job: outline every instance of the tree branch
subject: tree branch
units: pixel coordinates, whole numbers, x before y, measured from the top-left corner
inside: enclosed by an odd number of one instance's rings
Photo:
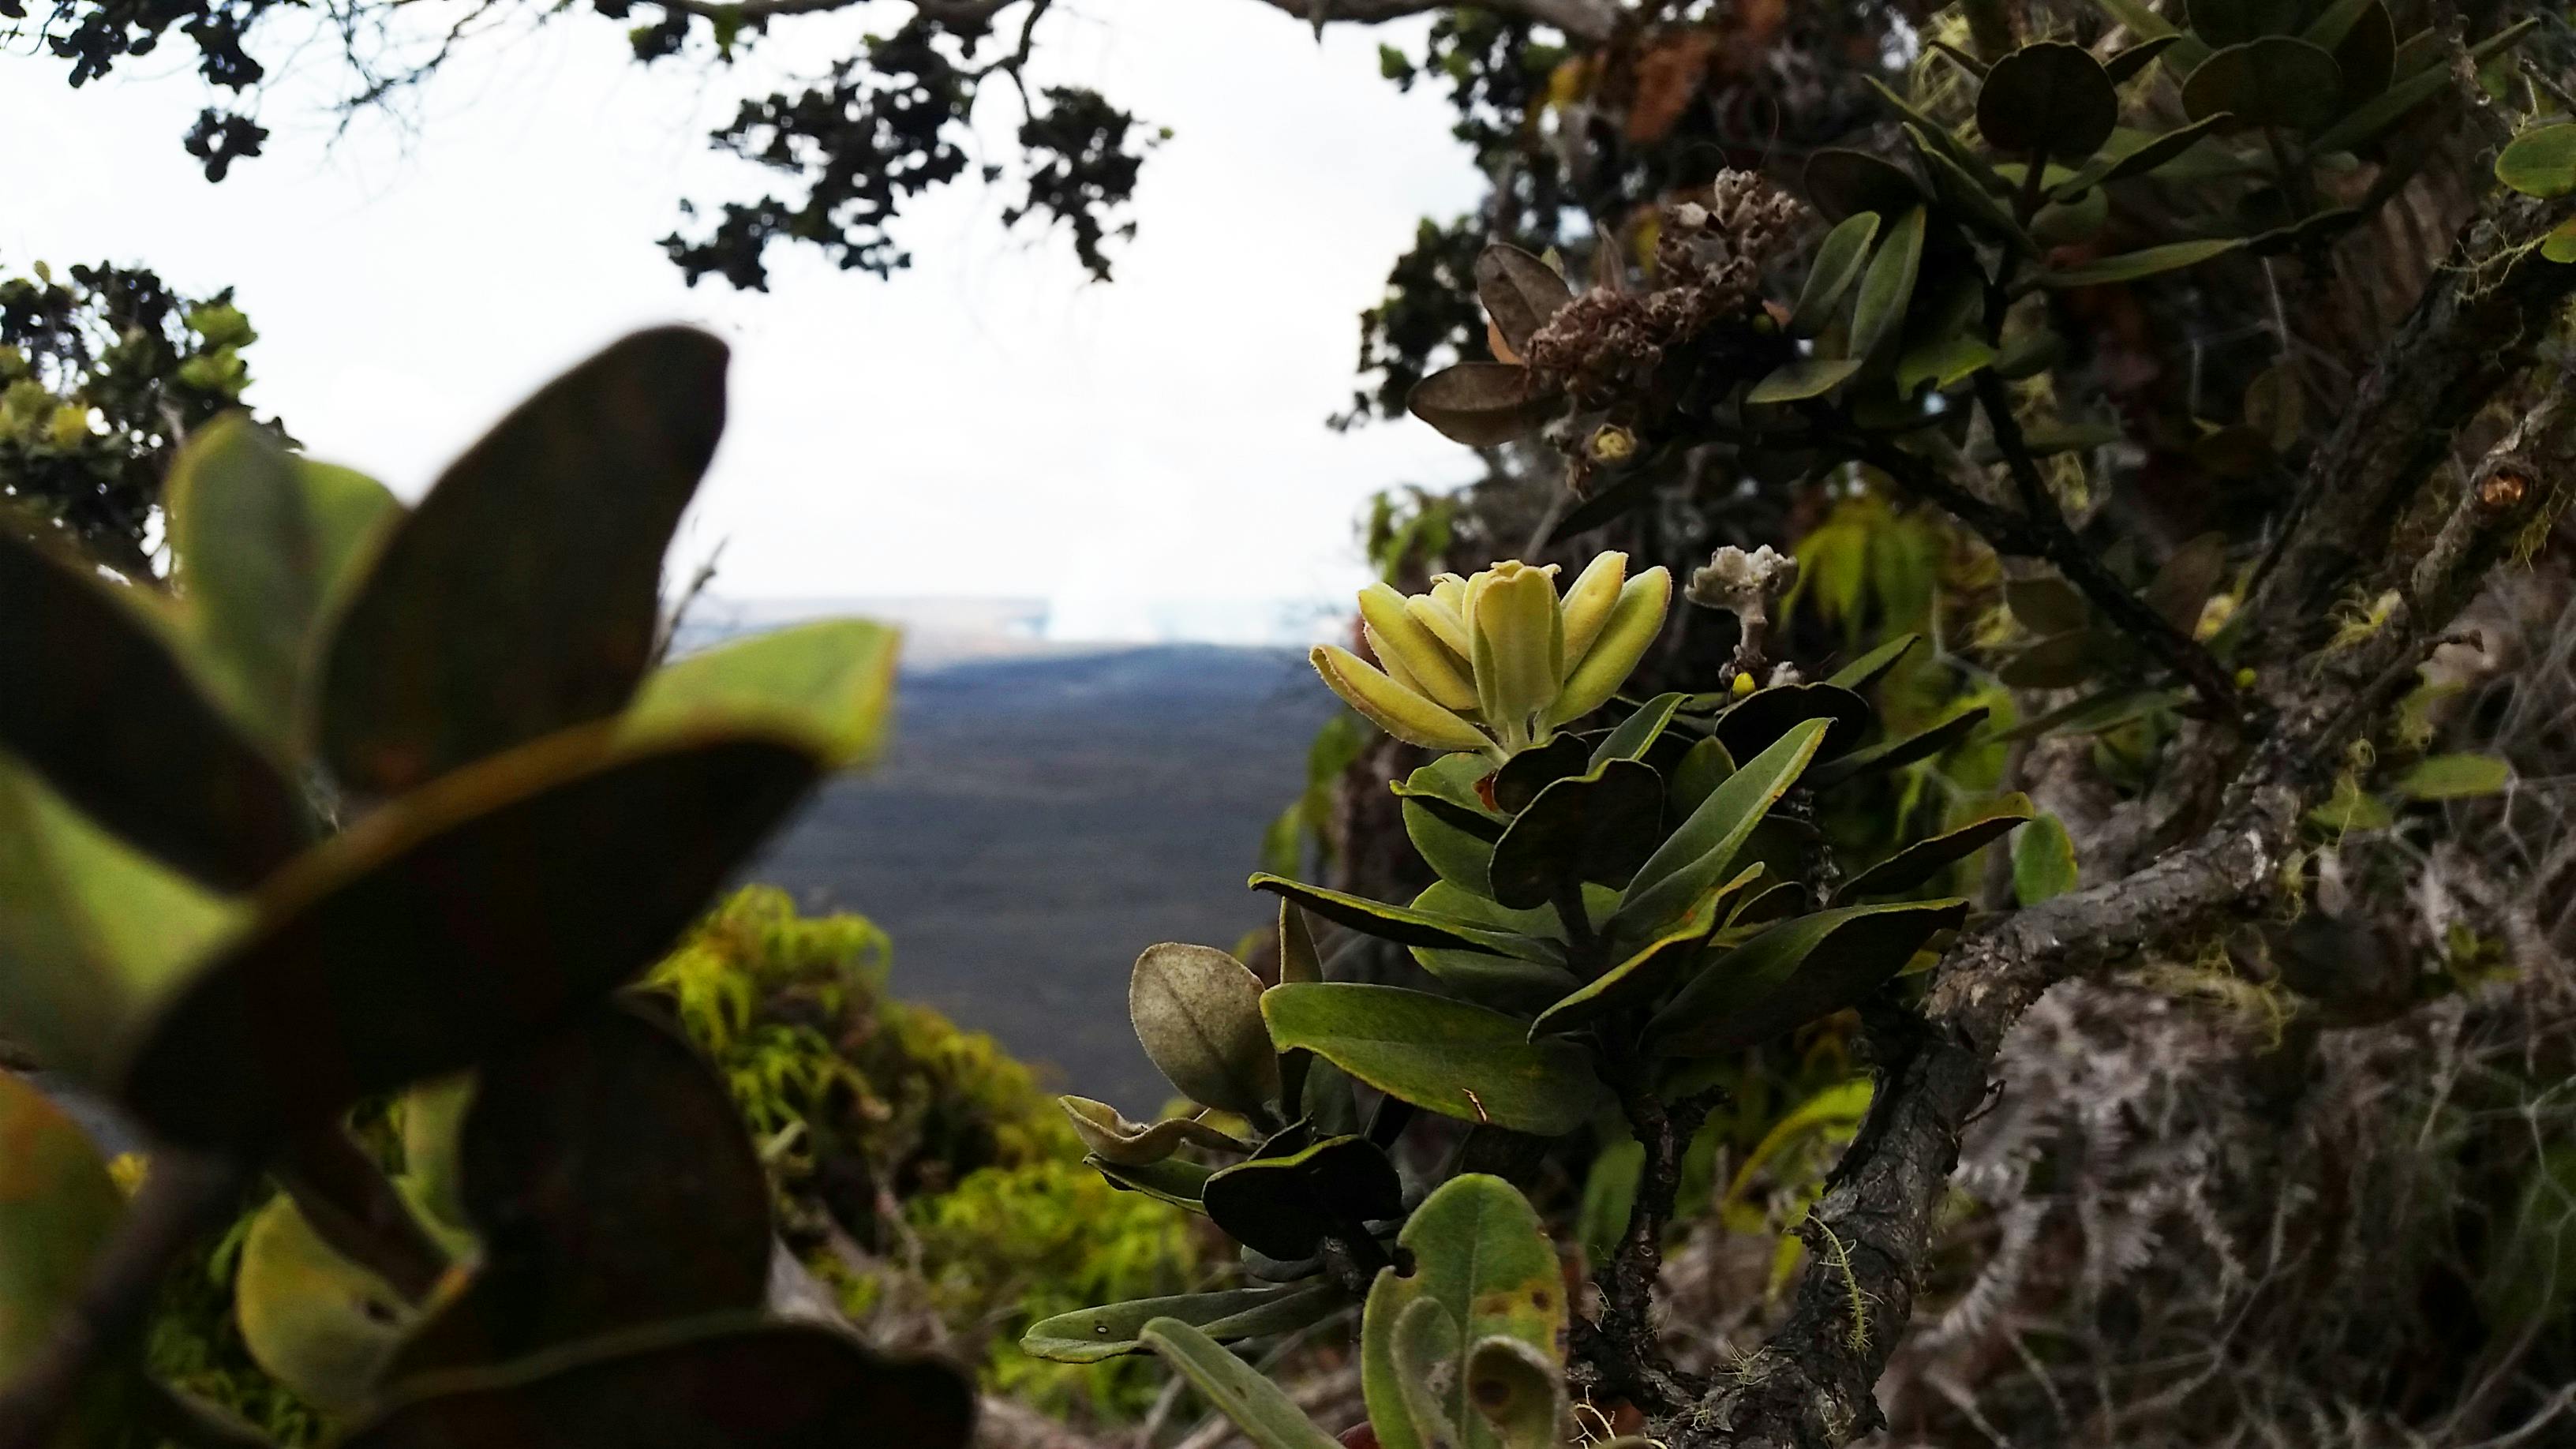
[[[2227,675],[2203,646],[2162,617],[2118,580],[2075,535],[2042,478],[2000,379],[1991,369],[1975,373],[1975,392],[1998,447],[2015,478],[2027,516],[2036,532],[2038,551],[2110,621],[2143,644],[2195,690],[2218,719],[2234,719],[2239,707]]]
[[[2041,559],[2051,564],[2106,618],[2142,643],[2195,690],[2222,719],[2235,719],[2240,706],[2225,672],[2198,642],[2180,633],[2109,572],[2048,503],[2046,518],[2021,514],[1990,501],[1947,476],[1932,461],[1900,449],[1882,436],[1836,427],[1835,440],[1911,494],[1935,503],[1958,519],[2000,555]],[[2010,409],[1988,407],[1999,448],[2031,470],[2031,482],[2047,497]]]
[[[1575,1322],[1580,1357],[1598,1372],[1594,1387],[1608,1396],[1627,1399],[1649,1412],[1671,1413],[1705,1395],[1705,1385],[1680,1372],[1661,1348],[1652,1319],[1653,1291],[1662,1270],[1664,1234],[1671,1223],[1689,1145],[1722,1093],[1699,1094],[1667,1104],[1639,1081],[1623,1084],[1621,1099],[1632,1129],[1646,1152],[1628,1222],[1613,1256],[1594,1273],[1602,1305],[1597,1323]]]
[[[2543,201],[2505,192],[2469,226],[2340,414],[2340,423],[2311,457],[2303,483],[2248,600],[2247,638],[2278,659],[2315,644],[2348,580],[2372,575],[2386,557],[2393,532],[2412,502],[2455,446],[2458,434],[2533,357],[2536,344],[2576,285],[2576,266],[2547,261],[2537,250],[2546,233],[2576,214],[2576,197]]]
[[[1552,27],[1573,38],[1596,43],[1610,40],[1627,17],[1625,10],[1614,0],[1485,0],[1478,8]],[[1266,0],[1276,8],[1319,25],[1335,21],[1371,25],[1419,14],[1458,8],[1458,0]]]
[[[1786,1324],[1744,1366],[1739,1380],[1663,1425],[1662,1436],[1681,1449],[1837,1449],[1879,1423],[1873,1388],[1907,1320],[1964,1126],[1986,1095],[1988,1074],[2007,1030],[2051,984],[2193,938],[2268,907],[2281,889],[2305,805],[2325,792],[2335,762],[2387,704],[2507,545],[2551,493],[2530,470],[2549,460],[2576,459],[2576,410],[2553,402],[2535,410],[2486,461],[2407,580],[2387,624],[2366,640],[2273,674],[2278,727],[2256,747],[2207,832],[2129,875],[2025,909],[1961,940],[1938,965],[1914,1048],[1887,1067],[1866,1122],[1804,1229],[1813,1253]]]

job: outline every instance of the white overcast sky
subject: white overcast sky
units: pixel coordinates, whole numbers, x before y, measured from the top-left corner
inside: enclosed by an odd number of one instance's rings
[[[625,328],[674,318],[712,327],[735,346],[731,428],[679,548],[683,565],[725,541],[718,593],[743,598],[891,595],[1047,595],[1075,614],[1135,598],[1233,600],[1335,596],[1362,579],[1353,518],[1376,487],[1462,477],[1463,453],[1410,421],[1334,436],[1321,421],[1349,399],[1358,310],[1372,303],[1419,218],[1472,205],[1477,180],[1428,87],[1404,97],[1377,76],[1376,33],[1339,28],[1319,47],[1303,25],[1256,0],[1067,0],[1043,76],[1083,82],[1176,134],[1150,160],[1115,283],[1089,286],[1063,237],[999,229],[1011,187],[966,180],[918,207],[903,232],[919,261],[889,283],[777,248],[768,294],[685,286],[652,241],[673,228],[678,197],[749,199],[768,177],[706,150],[704,131],[732,112],[736,78],[683,61],[643,70],[624,58],[620,25],[583,13],[468,54],[416,106],[415,128],[365,121],[335,143],[320,91],[290,88],[267,99],[268,154],[209,186],[177,142],[205,96],[177,45],[75,93],[52,58],[0,56],[0,129],[12,137],[0,265],[112,260],[153,266],[183,292],[233,285],[258,329],[252,400],[282,415],[314,455],[363,467],[409,495],[516,396]],[[854,33],[848,16],[779,26],[741,79],[822,70]]]

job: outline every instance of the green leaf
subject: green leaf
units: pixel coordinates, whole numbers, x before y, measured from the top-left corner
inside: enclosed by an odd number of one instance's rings
[[[2253,41],[2261,37],[2286,34],[2297,28],[2299,13],[2305,6],[2305,0],[2191,0],[2186,7],[2192,29],[2212,44],[2226,46]]]
[[[1469,1350],[1465,1370],[1465,1399],[1492,1429],[1501,1449],[1557,1449],[1562,1444],[1561,1425],[1568,1411],[1560,1367],[1550,1354],[1516,1337],[1498,1336],[1477,1343]]]
[[[1579,735],[1566,733],[1555,736],[1548,744],[1519,752],[1492,774],[1488,787],[1497,807],[1507,816],[1516,816],[1528,806],[1542,790],[1558,780],[1580,775],[1590,768],[1593,751]]]
[[[2385,4],[2369,3],[2336,43],[2330,45],[2343,79],[2334,114],[2343,115],[2384,93],[2394,78],[2397,43],[2393,17]]]
[[[2540,251],[2545,260],[2560,263],[2576,262],[2576,217],[2561,223],[2546,235]]]
[[[2194,632],[2207,602],[2226,572],[2227,537],[2221,532],[2211,531],[2189,539],[2170,554],[2142,594],[2144,602],[2171,627],[2187,637]]]
[[[1449,916],[1375,901],[1258,872],[1249,878],[1250,886],[1290,899],[1317,916],[1371,936],[1404,945],[1505,955],[1524,960],[1550,961],[1557,954],[1524,936],[1483,927]]]
[[[1788,324],[1788,331],[1798,337],[1813,337],[1829,327],[1841,298],[1859,277],[1880,226],[1879,214],[1860,210],[1837,223],[1819,245]]]
[[[421,1205],[441,1227],[461,1230],[469,1226],[461,1179],[461,1143],[464,1119],[473,1099],[475,1076],[465,1072],[416,1084],[402,1095],[399,1113],[405,1173]]]
[[[1256,1157],[1211,1173],[1200,1197],[1213,1222],[1245,1246],[1274,1259],[1290,1263],[1313,1256],[1331,1235],[1353,1240],[1366,1236],[1364,1224],[1397,1218],[1403,1211],[1401,1182],[1385,1151],[1362,1136],[1348,1135],[1326,1139],[1286,1156]]]
[[[1852,149],[1827,147],[1811,153],[1803,172],[1805,193],[1825,215],[1839,220],[1867,212],[1883,216],[1902,213],[1926,200],[1924,188],[1908,170],[1880,156]]]
[[[1819,749],[1819,757],[1830,757],[1849,749],[1868,729],[1875,713],[1858,693],[1826,682],[1765,686],[1733,704],[1713,722],[1713,734],[1737,760],[1750,758],[1783,736],[1797,723],[1820,718],[1828,723],[1828,731]]]
[[[1997,678],[2008,686],[2021,689],[2046,689],[2075,687],[2106,666],[2117,653],[2115,638],[2103,632],[2087,629],[2050,636],[2022,650],[1998,668]]]
[[[1493,843],[1454,824],[1450,816],[1419,799],[1406,798],[1399,805],[1407,837],[1417,853],[1442,880],[1479,894],[1491,892],[1490,873]]]
[[[1329,1284],[1298,1283],[1144,1299],[1068,1312],[1034,1323],[1019,1342],[1022,1351],[1034,1357],[1063,1363],[1091,1363],[1149,1350],[1142,1329],[1153,1319],[1178,1320],[1218,1342],[1267,1337],[1298,1330],[1318,1322],[1348,1302],[1339,1288]]]
[[[115,1048],[149,1010],[176,988],[201,952],[233,928],[243,916],[239,906],[127,847],[67,804],[30,771],[0,753],[0,962],[0,1033],[29,1050],[46,1066],[94,1084],[112,1074]]]
[[[1906,632],[1856,658],[1828,677],[1825,682],[1833,687],[1858,693],[1869,688],[1896,666],[1920,640],[1920,635]]]
[[[1882,773],[1937,755],[1971,734],[1990,714],[1987,708],[1979,705],[1912,736],[1887,742],[1813,766],[1805,778],[1809,788],[1820,790],[1853,778]]]
[[[1106,1161],[1127,1165],[1143,1165],[1164,1160],[1189,1145],[1236,1151],[1246,1150],[1248,1145],[1196,1117],[1167,1118],[1149,1124],[1130,1121],[1108,1104],[1067,1094],[1057,1099],[1076,1133],[1090,1152]]]
[[[1113,1185],[1195,1213],[1206,1213],[1201,1196],[1206,1180],[1213,1173],[1210,1167],[1176,1158],[1150,1164],[1130,1165],[1113,1164],[1091,1154],[1082,1159]]]
[[[1279,1065],[1261,1016],[1261,980],[1229,953],[1205,946],[1166,942],[1147,948],[1133,966],[1128,999],[1131,1021],[1148,1057],[1179,1092],[1202,1105],[1253,1118],[1263,1116],[1280,1093]]]
[[[2065,183],[2053,189],[2052,195],[2063,202],[2116,181],[2151,173],[2177,159],[2234,120],[2233,113],[2224,111],[2154,136],[2134,148],[2121,153],[2100,155]]]
[[[1624,1136],[1600,1149],[1587,1173],[1576,1221],[1576,1239],[1583,1247],[1587,1265],[1610,1263],[1630,1221],[1645,1162],[1645,1145],[1633,1136]]]
[[[1574,294],[1562,276],[1539,257],[1506,243],[1489,243],[1478,255],[1473,268],[1477,294],[1495,328],[1514,353],[1525,352],[1530,339]]]
[[[1991,812],[1944,833],[1914,842],[1850,879],[1835,893],[1838,901],[1897,894],[1920,887],[1956,861],[1963,860],[2032,817],[2028,799],[2016,793],[1990,807]]]
[[[938,1361],[885,1359],[840,1329],[728,1318],[655,1326],[488,1368],[424,1376],[334,1443],[341,1449],[507,1449],[540,1444],[547,1449],[740,1449],[747,1445],[900,1445],[907,1449],[966,1449],[975,1407],[973,1387],[959,1371]]]
[[[0,746],[33,768],[71,804],[141,849],[219,889],[246,889],[291,857],[310,834],[307,811],[271,759],[244,739],[202,693],[141,612],[67,560],[59,560],[6,526],[0,526],[0,678]]]
[[[1686,697],[1675,691],[1657,696],[1640,706],[1607,735],[1593,751],[1589,759],[1589,768],[1597,769],[1613,760],[1641,760],[1662,734]]]
[[[1792,727],[1768,748],[1729,776],[1658,848],[1637,873],[1608,927],[1610,936],[1622,942],[1642,942],[1660,934],[1667,924],[1685,916],[1693,903],[1726,876],[1747,836],[1814,758],[1828,729],[1828,721],[1810,720]]]
[[[1828,392],[1859,370],[1864,361],[1859,357],[1843,358],[1806,357],[1782,364],[1763,377],[1746,393],[1746,402],[1758,404],[1782,403],[1813,398]]]
[[[1588,880],[1617,885],[1628,881],[1661,838],[1663,783],[1656,772],[1640,760],[1612,759],[1586,773],[1549,784],[1515,819],[1493,851],[1490,873],[1493,900],[1511,909],[1532,909],[1548,905]]]
[[[1316,1427],[1279,1387],[1226,1350],[1210,1337],[1181,1319],[1166,1317],[1147,1322],[1140,1337],[1261,1449],[1340,1449],[1339,1442]]]
[[[458,1139],[458,1177],[465,1218],[489,1248],[475,1280],[415,1332],[394,1359],[393,1377],[505,1361],[645,1324],[760,1308],[766,1295],[773,1242],[769,1181],[726,1084],[683,1036],[627,1003],[604,1000],[567,1026],[480,1066]]]
[[[1955,928],[1965,917],[1966,901],[1949,899],[1836,908],[1786,920],[1769,928],[1702,970],[1647,1026],[1645,1049],[1652,1054],[1704,1056],[1746,1047],[1853,1004],[1895,976],[1936,931]]]
[[[1530,369],[1519,364],[1494,361],[1460,362],[1429,376],[1413,387],[1407,398],[1407,410],[1455,442],[1478,447],[1497,446],[1521,438],[1542,424],[1554,409],[1558,396],[1544,389]]]
[[[345,1417],[374,1400],[379,1378],[419,1318],[419,1312],[376,1274],[342,1257],[319,1237],[291,1198],[281,1192],[254,1217],[241,1245],[233,1307],[244,1345],[261,1368],[299,1396],[328,1413]]]
[[[1989,144],[2000,151],[2017,156],[2040,154],[2073,160],[2093,154],[2108,138],[2117,121],[2118,95],[2111,78],[2083,47],[2060,41],[2043,41],[2022,46],[1996,62],[1977,93],[1977,126]]]
[[[1429,973],[1461,996],[1483,1005],[1510,1012],[1536,1012],[1575,988],[1579,980],[1561,965],[1479,952],[1412,947],[1409,954]],[[1512,912],[1488,900],[1473,897],[1446,882],[1436,882],[1416,900],[1417,909],[1472,917],[1481,908],[1497,919],[1516,918],[1513,929],[1562,931],[1551,911]],[[1546,939],[1533,933],[1528,939]]]
[[[1416,804],[1453,828],[1486,843],[1498,840],[1508,819],[1485,799],[1481,783],[1495,772],[1491,761],[1478,754],[1453,752],[1413,771],[1403,780],[1390,783],[1390,791],[1409,804]]]
[[[2003,585],[2005,605],[2015,620],[2036,634],[2049,635],[2086,628],[2092,617],[2092,608],[2080,591],[2062,577],[2053,573],[2006,579]]]
[[[2493,166],[2496,179],[2506,187],[2533,197],[2550,198],[2576,191],[2576,124],[2560,123],[2529,128],[2514,137],[2499,154]]]
[[[2421,801],[2483,797],[2503,792],[2511,778],[2511,768],[2505,760],[2489,755],[2458,753],[2425,757],[2396,780],[2393,789],[2407,799]]]
[[[1606,1014],[1652,1001],[1699,956],[1710,935],[1719,928],[1722,910],[1760,877],[1763,867],[1757,864],[1746,867],[1733,879],[1709,892],[1671,929],[1543,1011],[1529,1028],[1532,1041],[1545,1034],[1573,1031]]]
[[[1937,392],[1949,389],[1991,364],[1998,355],[1992,346],[1972,333],[1960,332],[1906,349],[1898,359],[1895,381],[1899,393],[1909,395],[1928,385]]]
[[[2354,149],[2368,143],[2419,106],[2450,89],[2454,83],[2448,67],[2437,64],[2399,79],[2374,99],[2347,114],[2313,138],[2310,150],[2317,154]],[[2482,61],[2516,40],[2538,21],[2526,18],[2469,50],[2472,62]]]
[[[2480,1303],[2501,1332],[2518,1335],[2543,1332],[2550,1323],[2564,1323],[2570,1304],[2576,1302],[2576,1147],[2552,1143],[2529,1166],[2521,1191],[2479,1288]]]
[[[1851,357],[1866,359],[1874,354],[1882,342],[1897,334],[1916,285],[1926,232],[1927,213],[1921,205],[1908,208],[1865,268],[1852,324]]]
[[[650,663],[659,621],[658,589],[664,552],[716,445],[724,420],[725,346],[701,331],[664,327],[630,335],[547,385],[459,458],[386,539],[327,640],[318,718],[321,752],[344,786],[388,795],[542,735],[612,715],[626,704]]]
[[[1404,1391],[1413,1377],[1402,1372],[1393,1343],[1397,1326],[1417,1303],[1435,1304],[1454,1327],[1457,1353],[1497,1336],[1512,1338],[1552,1355],[1569,1320],[1558,1257],[1526,1200],[1504,1180],[1483,1174],[1464,1174],[1436,1188],[1409,1219],[1397,1242],[1414,1256],[1414,1271],[1408,1276],[1381,1269],[1364,1307],[1361,1352],[1363,1394],[1382,1449],[1427,1449],[1448,1438],[1438,1424],[1422,1424]],[[1449,1372],[1441,1421],[1455,1423],[1465,1416],[1459,1389],[1465,1378],[1463,1361]],[[1484,1449],[1492,1443],[1489,1429],[1477,1420],[1466,1424],[1466,1449]]]
[[[2305,818],[2308,823],[2329,834],[2338,836],[2350,832],[2386,829],[2394,824],[2394,816],[2386,804],[2361,790],[2354,780],[2347,776],[2338,780],[2333,795],[2325,802],[2307,812]]]
[[[2342,89],[2342,74],[2331,52],[2305,41],[2280,35],[2269,35],[2218,49],[2186,78],[2181,89],[2185,112],[2195,122],[2226,114],[2233,116],[2228,129],[2270,126],[2309,131],[2333,121]]]
[[[781,733],[836,768],[873,759],[883,740],[892,703],[900,635],[889,627],[861,620],[833,620],[792,627],[696,653],[653,671],[620,721],[624,738],[638,740],[717,730]]]
[[[321,1117],[361,1097],[470,1065],[523,1035],[557,1024],[657,960],[820,776],[812,757],[768,740],[715,738],[611,754],[603,728],[570,732],[490,759],[381,807],[344,834],[307,852],[259,893],[254,922],[192,976],[144,1030],[122,1073],[119,1094],[142,1121],[175,1144],[215,1147],[261,1141],[281,1123]]]
[[[2016,898],[2023,907],[2033,906],[2075,889],[2079,883],[2080,869],[2074,845],[2062,822],[2052,814],[2038,814],[2013,842],[2013,874]]]
[[[2038,276],[2041,286],[2058,289],[2125,283],[2200,264],[2245,246],[2244,238],[2215,238],[2171,243],[2106,257],[2071,267],[2044,271]]]
[[[1669,796],[1669,808],[1685,816],[1699,808],[1721,783],[1735,772],[1735,763],[1724,745],[1712,738],[1696,742],[1675,766]]]
[[[2139,74],[2157,58],[2180,41],[2180,35],[2169,33],[2165,35],[2142,37],[2103,63],[2104,71],[2115,87],[2125,84]]]
[[[2320,12],[2300,33],[2300,39],[2331,51],[2338,47],[2365,11],[2375,8],[2385,10],[2380,0],[2335,0]]]
[[[384,486],[353,471],[306,462],[287,453],[268,432],[238,414],[219,419],[190,438],[173,464],[163,499],[179,597],[174,618],[212,694],[270,750],[284,757],[298,749],[302,712],[324,623],[370,549],[403,513],[401,506]]]
[[[44,1095],[16,1073],[0,1072],[0,1382],[12,1382],[51,1345],[57,1324],[84,1287],[90,1267],[123,1215],[124,1200],[86,1133]]]
[[[1272,1038],[1281,1049],[1306,1048],[1381,1091],[1441,1114],[1544,1136],[1564,1135],[1585,1123],[1602,1094],[1587,1052],[1566,1042],[1527,1042],[1525,1025],[1515,1017],[1463,1002],[1397,987],[1336,983],[1272,987],[1261,1000]]]

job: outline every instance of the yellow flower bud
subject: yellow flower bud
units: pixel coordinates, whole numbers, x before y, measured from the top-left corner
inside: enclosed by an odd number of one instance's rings
[[[1625,581],[1627,555],[1619,551],[1599,554],[1567,590],[1564,599],[1565,662],[1569,671],[1578,666],[1612,612]]]
[[[1441,640],[1409,610],[1404,595],[1381,581],[1359,592],[1358,602],[1372,648],[1391,674],[1450,711],[1474,709],[1479,701],[1476,690]]]
[[[1617,693],[1659,631],[1669,604],[1672,586],[1670,572],[1659,566],[1628,580],[1590,650],[1568,678],[1547,719],[1551,726],[1563,724],[1599,708]]]
[[[1451,651],[1462,664],[1471,657],[1472,649],[1469,632],[1463,617],[1454,605],[1442,601],[1436,594],[1411,596],[1405,601],[1407,610]]]
[[[1748,696],[1759,687],[1750,671],[1739,671],[1732,679],[1730,690],[1732,696],[1739,699]]]
[[[1514,561],[1499,563],[1468,581],[1468,612],[1473,670],[1482,714],[1507,751],[1546,738],[1546,712],[1556,699],[1563,678],[1564,644],[1563,621],[1552,576],[1546,571]]]
[[[1427,747],[1449,751],[1482,751],[1490,749],[1494,742],[1464,719],[1399,683],[1345,649],[1327,645],[1311,650],[1310,660],[1329,687],[1349,705],[1395,738]]]

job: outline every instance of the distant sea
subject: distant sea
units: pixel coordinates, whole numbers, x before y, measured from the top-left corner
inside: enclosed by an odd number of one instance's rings
[[[1158,643],[1064,637],[1065,616],[1038,601],[853,600],[699,606],[678,641],[681,649],[806,618],[848,614],[904,624],[907,641],[894,742],[873,772],[835,781],[747,874],[788,889],[807,910],[853,909],[872,917],[894,937],[893,992],[935,1006],[1046,1070],[1054,1087],[1104,1099],[1140,1116],[1169,1096],[1125,1022],[1126,977],[1137,953],[1158,940],[1229,946],[1271,917],[1268,900],[1245,889],[1266,824],[1302,789],[1305,745],[1338,706],[1304,661],[1306,639],[1337,636],[1341,627],[1320,606],[1141,603],[1125,611],[1134,630],[1167,629]],[[1204,643],[1209,628],[1247,632],[1260,642]]]

